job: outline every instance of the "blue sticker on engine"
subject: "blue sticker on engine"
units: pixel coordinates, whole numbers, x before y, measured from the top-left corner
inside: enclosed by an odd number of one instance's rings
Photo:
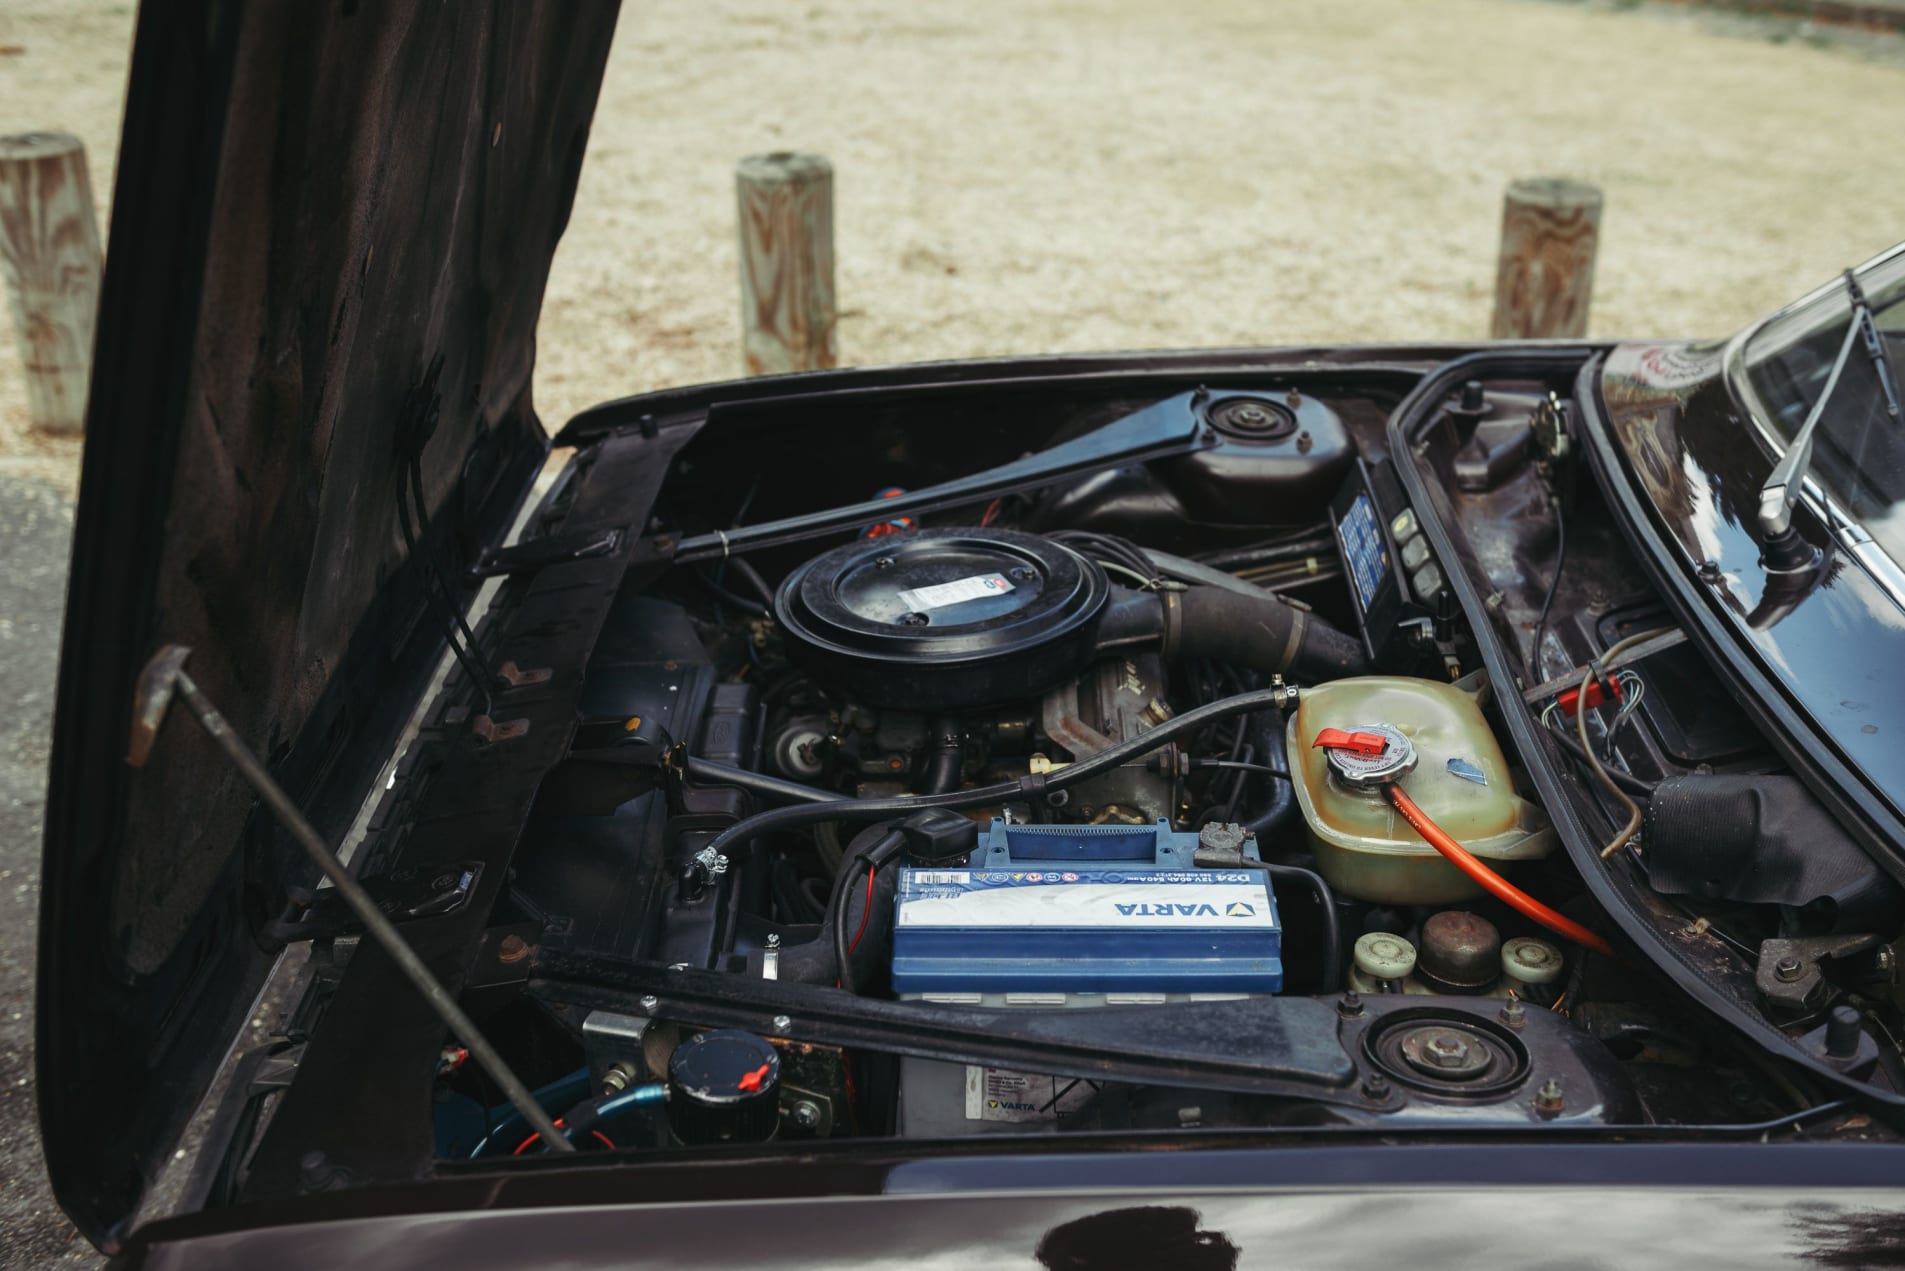
[[[1357,495],[1339,524],[1337,530],[1362,610],[1367,612],[1379,587],[1388,576],[1389,566],[1386,550],[1369,495],[1365,492]]]

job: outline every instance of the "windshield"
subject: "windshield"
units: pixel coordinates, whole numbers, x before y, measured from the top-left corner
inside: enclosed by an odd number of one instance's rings
[[[1855,348],[1817,426],[1809,474],[1846,515],[1858,522],[1896,560],[1905,561],[1905,430],[1886,419],[1886,400],[1875,364]],[[1845,339],[1852,311],[1848,289],[1837,281],[1764,321],[1746,340],[1743,360],[1746,374],[1765,411],[1763,420],[1783,443],[1789,443],[1827,387],[1831,369]],[[1869,301],[1895,372],[1905,360],[1905,249],[1895,249],[1854,272]]]

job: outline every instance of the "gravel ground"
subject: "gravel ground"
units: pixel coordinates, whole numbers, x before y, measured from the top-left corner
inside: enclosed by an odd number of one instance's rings
[[[570,231],[557,257],[541,331],[538,404],[551,424],[603,398],[739,373],[732,164],[746,152],[791,148],[821,151],[835,162],[841,356],[847,364],[1086,349],[1481,336],[1487,330],[1501,189],[1516,176],[1564,174],[1600,183],[1608,200],[1591,328],[1597,336],[1726,332],[1905,235],[1905,166],[1875,162],[1872,138],[1905,109],[1905,39],[1625,0],[1176,0],[987,0],[925,8],[882,0],[645,0],[625,5]],[[16,359],[0,349],[0,701],[12,702],[0,749],[0,1265],[92,1260],[45,1195],[31,1111],[31,975],[46,737],[78,445],[30,434]],[[105,229],[133,8],[84,0],[0,0],[0,132],[63,127],[86,140]]]
[[[95,1264],[98,1257],[59,1212],[46,1189],[38,1140],[32,1081],[33,968],[40,876],[40,843],[53,693],[73,510],[68,498],[43,482],[0,475],[0,700],[11,704],[0,720],[0,1266]]]

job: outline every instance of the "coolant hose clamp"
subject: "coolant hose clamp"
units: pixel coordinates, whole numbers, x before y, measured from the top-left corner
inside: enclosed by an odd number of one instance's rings
[[[1357,724],[1349,730],[1331,728],[1322,730],[1312,742],[1312,749],[1322,749],[1332,769],[1344,784],[1359,788],[1375,788],[1394,782],[1413,769],[1418,758],[1415,749],[1409,738],[1397,728],[1385,723]]]

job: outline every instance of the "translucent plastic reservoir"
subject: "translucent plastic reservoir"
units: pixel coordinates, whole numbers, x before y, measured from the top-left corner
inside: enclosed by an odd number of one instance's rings
[[[1447,904],[1475,897],[1482,890],[1426,843],[1391,805],[1381,790],[1361,790],[1343,784],[1332,771],[1323,750],[1311,747],[1317,734],[1328,727],[1352,731],[1362,725],[1388,723],[1409,737],[1417,752],[1417,765],[1398,782],[1425,813],[1477,857],[1496,863],[1539,858],[1554,849],[1555,835],[1542,809],[1515,793],[1504,754],[1483,716],[1476,693],[1454,685],[1404,677],[1360,677],[1326,683],[1304,691],[1288,727],[1288,750],[1298,801],[1312,837],[1319,870],[1337,891],[1363,900],[1387,904]]]

